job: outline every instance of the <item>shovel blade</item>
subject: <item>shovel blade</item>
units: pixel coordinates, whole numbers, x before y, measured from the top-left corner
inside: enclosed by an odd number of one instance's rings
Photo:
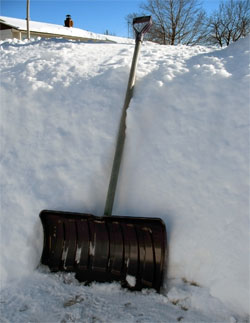
[[[89,214],[76,213],[44,210],[40,214],[44,232],[44,245],[41,259],[41,263],[48,266],[52,272],[62,271],[75,272],[76,277],[79,281],[89,283],[94,281],[103,282],[120,281],[124,287],[134,290],[140,290],[143,288],[153,288],[159,291],[163,281],[163,276],[166,241],[166,231],[165,226],[161,219],[157,218],[122,217],[123,216],[99,217]]]

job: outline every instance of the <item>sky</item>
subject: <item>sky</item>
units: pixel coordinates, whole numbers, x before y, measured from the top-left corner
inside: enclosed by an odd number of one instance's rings
[[[69,13],[71,16],[75,27],[102,34],[107,31],[113,35],[127,37],[128,35],[128,27],[125,18],[129,13],[141,13],[140,4],[147,0],[68,0],[30,0],[30,20],[51,23],[63,25],[65,17]],[[25,19],[26,15],[26,0],[0,0],[0,15],[4,16]],[[203,8],[209,12],[218,8],[219,0],[203,0]]]

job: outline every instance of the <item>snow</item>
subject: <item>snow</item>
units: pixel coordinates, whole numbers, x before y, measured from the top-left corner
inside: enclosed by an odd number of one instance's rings
[[[13,284],[4,290],[2,305],[2,322],[37,322],[50,323],[59,322],[63,323],[70,322],[118,322],[123,323],[148,322],[206,322],[221,323],[227,322],[232,323],[244,321],[238,321],[238,317],[234,315],[221,303],[216,299],[210,296],[207,289],[202,289],[189,285],[184,286],[182,281],[178,280],[171,282],[176,287],[170,287],[169,296],[160,295],[155,292],[146,290],[133,293],[123,289],[119,285],[114,283],[108,284],[93,284],[90,286],[83,286],[73,279],[72,274],[48,274],[36,271],[28,278],[20,280],[17,284]]]
[[[126,280],[130,287],[135,287],[136,285],[136,277],[129,275],[127,275],[126,278]]]
[[[59,39],[23,41],[15,40],[0,42],[1,56],[1,221],[1,321],[6,322],[82,322],[135,322],[246,322],[249,318],[249,87],[249,37],[221,50],[199,46],[162,46],[147,42],[143,44],[138,68],[135,92],[128,111],[126,143],[113,214],[121,215],[162,217],[167,226],[169,256],[164,285],[161,294],[146,290],[141,293],[124,290],[117,283],[86,286],[75,281],[73,274],[49,273],[46,267],[38,266],[43,244],[42,228],[38,215],[42,209],[83,212],[101,216],[103,212],[114,150],[116,135],[134,47],[134,44],[90,44]]]

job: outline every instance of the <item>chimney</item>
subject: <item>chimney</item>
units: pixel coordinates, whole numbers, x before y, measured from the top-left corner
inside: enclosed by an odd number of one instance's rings
[[[67,27],[73,27],[73,20],[71,19],[71,15],[66,15],[66,19],[64,21],[64,26]]]

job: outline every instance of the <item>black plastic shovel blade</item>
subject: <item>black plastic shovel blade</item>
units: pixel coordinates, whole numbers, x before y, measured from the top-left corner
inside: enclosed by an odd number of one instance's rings
[[[76,277],[79,281],[88,283],[93,281],[102,282],[121,281],[122,286],[135,290],[140,290],[143,288],[153,288],[159,291],[162,284],[163,279],[166,239],[166,231],[165,226],[161,219],[157,218],[122,217],[123,216],[102,217],[98,217],[88,214],[54,211],[44,210],[40,214],[44,232],[44,247],[41,260],[42,264],[47,265],[51,271],[67,271],[76,273]]]

